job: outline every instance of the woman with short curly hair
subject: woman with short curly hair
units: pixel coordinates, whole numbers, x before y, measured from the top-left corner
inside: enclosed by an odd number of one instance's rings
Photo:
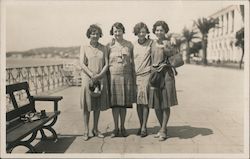
[[[102,31],[99,26],[92,24],[88,29],[86,33],[87,38],[90,39],[89,43],[86,45],[82,45],[80,51],[80,66],[82,73],[81,100],[80,98],[81,107],[83,111],[84,130],[83,139],[88,141],[89,137],[96,136],[103,139],[104,135],[98,130],[98,123],[100,112],[109,108],[109,96],[107,79],[106,72],[108,69],[108,61],[107,48],[103,45],[98,42],[99,38],[102,37]],[[93,129],[89,133],[89,119],[91,110],[93,112],[94,118]]]
[[[158,78],[150,78],[149,81],[150,88],[149,91],[149,107],[155,108],[156,115],[161,127],[159,131],[155,137],[159,137],[159,141],[164,141],[167,137],[167,124],[169,119],[170,113],[170,107],[178,104],[175,85],[175,76],[173,68],[169,65],[168,58],[175,54],[177,50],[173,46],[169,40],[167,40],[166,35],[169,31],[169,27],[165,21],[157,21],[153,26],[153,32],[157,38],[152,44],[151,51],[152,52],[151,57],[152,62],[151,73],[150,77],[154,77],[153,75]]]
[[[146,24],[142,22],[138,23],[134,26],[134,35],[138,37],[137,41],[134,42],[134,48],[135,66],[136,74],[137,94],[137,102],[136,100],[137,106],[137,112],[140,124],[140,127],[137,133],[138,136],[139,134],[142,138],[143,137],[147,136],[147,122],[149,113],[148,100],[148,81],[150,73],[150,69],[151,61],[150,57],[151,51],[151,45],[153,41],[151,39],[147,38],[149,33],[149,32],[148,28]]]
[[[132,108],[132,103],[135,103],[136,97],[136,79],[134,66],[134,62],[133,45],[131,42],[124,39],[123,36],[125,32],[125,29],[122,23],[116,21],[111,28],[110,33],[113,37],[112,42],[108,43],[109,59],[110,81],[111,103],[113,119],[114,119],[114,129],[110,137],[115,137],[119,136],[119,132],[124,138],[128,135],[124,125],[126,116],[127,108]],[[120,117],[120,130],[118,122]]]

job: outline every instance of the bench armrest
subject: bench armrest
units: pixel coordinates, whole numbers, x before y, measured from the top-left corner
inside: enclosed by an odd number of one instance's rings
[[[64,98],[61,96],[32,96],[34,102],[37,101],[53,101],[54,103],[54,111],[58,111],[58,101],[59,101]]]
[[[35,101],[58,101],[62,99],[64,98],[61,96],[32,96]]]

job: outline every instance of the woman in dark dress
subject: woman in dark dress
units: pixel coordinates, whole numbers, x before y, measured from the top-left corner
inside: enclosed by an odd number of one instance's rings
[[[151,74],[156,71],[160,73],[160,77],[156,83],[152,81],[149,82],[150,86],[149,95],[149,107],[153,107],[155,109],[156,115],[161,127],[159,131],[155,137],[159,138],[159,141],[164,141],[167,137],[167,124],[169,119],[170,113],[170,107],[178,104],[175,85],[175,81],[174,72],[172,67],[168,65],[168,58],[175,54],[176,52],[171,43],[168,39],[167,41],[166,35],[169,30],[167,23],[163,21],[157,21],[153,27],[153,32],[157,38],[153,43],[151,47],[151,59],[152,61]]]

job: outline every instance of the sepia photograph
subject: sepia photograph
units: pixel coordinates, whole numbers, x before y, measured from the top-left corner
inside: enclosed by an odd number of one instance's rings
[[[237,1],[218,0],[214,1],[182,0],[177,1],[171,0],[66,0],[0,0],[0,40],[1,56],[0,60],[1,120],[0,143],[1,158],[161,158],[217,158],[249,159],[249,154],[249,1],[245,0]]]

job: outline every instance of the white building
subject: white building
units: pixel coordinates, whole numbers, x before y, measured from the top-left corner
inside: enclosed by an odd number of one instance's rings
[[[243,20],[241,14],[239,5],[231,5],[218,11],[210,16],[210,17],[215,18],[219,18],[219,28],[216,28],[210,29],[208,36],[207,56],[207,60],[210,62],[215,61],[224,61],[239,62],[242,54],[242,52],[241,48],[235,46],[236,38],[235,39],[236,33],[237,31],[241,29],[244,25]]]

